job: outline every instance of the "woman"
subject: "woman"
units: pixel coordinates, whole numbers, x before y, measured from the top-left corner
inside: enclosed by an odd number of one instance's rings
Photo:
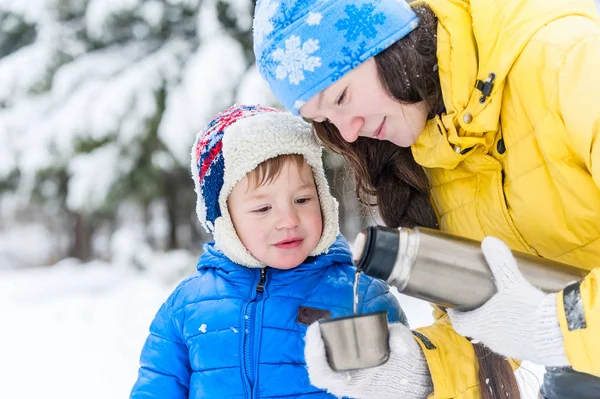
[[[475,313],[451,313],[464,333],[487,344],[498,353],[550,365],[542,393],[548,398],[560,395],[554,389],[566,374],[582,378],[593,390],[590,397],[599,397],[600,347],[593,339],[600,334],[600,269],[600,229],[600,131],[600,107],[596,98],[600,90],[600,24],[593,0],[472,0],[430,0],[407,5],[401,0],[345,0],[281,1],[261,0],[257,5],[254,26],[254,48],[259,70],[283,105],[313,122],[317,134],[328,147],[346,157],[356,177],[357,193],[361,201],[377,205],[384,221],[390,226],[423,225],[479,240],[493,234],[513,249],[564,262],[593,272],[582,282],[568,287],[565,291],[548,297],[527,286],[526,295],[499,295]],[[323,349],[317,332],[307,337],[307,361],[312,382],[337,394],[358,397],[403,397],[472,398],[483,396],[488,391],[482,383],[486,365],[507,369],[503,358],[474,360],[484,349],[455,332],[447,315],[436,309],[437,322],[412,334],[422,351],[414,351],[411,334],[399,333],[391,335],[392,358],[383,367],[342,375],[331,372],[313,352]],[[489,241],[483,248],[490,265],[510,265],[513,259],[501,242]],[[502,390],[503,381],[493,377],[488,387],[497,394]],[[506,316],[493,330],[485,327],[500,316]],[[510,281],[521,282],[517,271],[512,271]],[[536,334],[510,334],[514,329]],[[569,365],[585,375],[561,368]]]

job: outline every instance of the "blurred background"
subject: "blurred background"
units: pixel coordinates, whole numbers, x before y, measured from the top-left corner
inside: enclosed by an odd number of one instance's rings
[[[141,269],[149,267],[147,257],[154,252],[185,250],[198,254],[202,243],[208,238],[194,216],[195,195],[189,169],[191,146],[197,133],[217,113],[235,103],[255,103],[278,106],[253,64],[251,29],[254,1],[244,0],[0,0],[0,206],[0,257],[3,268],[17,268],[52,264],[67,257],[87,261],[95,259],[121,263],[132,263]],[[329,155],[326,159],[329,173],[342,206],[342,230],[349,236],[355,235],[361,224],[353,191],[340,176],[344,165]]]
[[[193,272],[203,243],[210,239],[198,223],[195,213],[195,195],[189,169],[190,151],[196,134],[215,114],[235,103],[255,103],[279,107],[254,66],[251,37],[253,0],[0,0],[0,398],[126,398],[137,375],[138,357],[153,315],[177,283]],[[341,230],[351,242],[361,228],[376,221],[372,211],[360,209],[341,159],[326,153],[325,164],[332,189],[340,202]],[[399,295],[413,328],[431,321],[428,304]],[[535,392],[541,370],[532,365],[530,378],[523,388]]]

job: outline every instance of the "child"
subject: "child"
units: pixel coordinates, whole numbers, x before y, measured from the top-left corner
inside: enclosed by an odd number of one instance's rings
[[[197,213],[202,225],[214,236],[214,243],[207,243],[197,265],[197,272],[182,282],[158,311],[143,349],[138,378],[130,398],[290,398],[309,397],[313,399],[334,397],[310,384],[304,361],[304,335],[308,326],[320,318],[348,316],[353,313],[353,285],[355,272],[349,247],[338,231],[337,201],[330,195],[321,160],[321,149],[308,124],[290,114],[258,106],[234,106],[217,116],[198,136],[192,151],[192,171],[198,196]],[[359,282],[360,313],[387,310],[389,322],[407,321],[385,283],[362,275]]]

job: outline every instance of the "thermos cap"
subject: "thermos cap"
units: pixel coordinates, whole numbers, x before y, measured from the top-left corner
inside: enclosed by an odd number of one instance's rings
[[[399,247],[398,230],[390,228],[378,226],[370,226],[357,235],[353,248],[353,256],[358,270],[372,277],[375,277],[386,281],[392,272],[398,253]]]

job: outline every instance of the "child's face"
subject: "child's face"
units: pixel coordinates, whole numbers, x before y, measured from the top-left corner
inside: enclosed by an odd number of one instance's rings
[[[242,243],[254,257],[268,266],[279,269],[292,269],[302,263],[319,242],[323,228],[321,210],[311,167],[305,162],[300,169],[295,162],[287,161],[279,174],[272,182],[256,187],[251,184],[247,176],[235,185],[228,199],[228,206],[235,229]]]

